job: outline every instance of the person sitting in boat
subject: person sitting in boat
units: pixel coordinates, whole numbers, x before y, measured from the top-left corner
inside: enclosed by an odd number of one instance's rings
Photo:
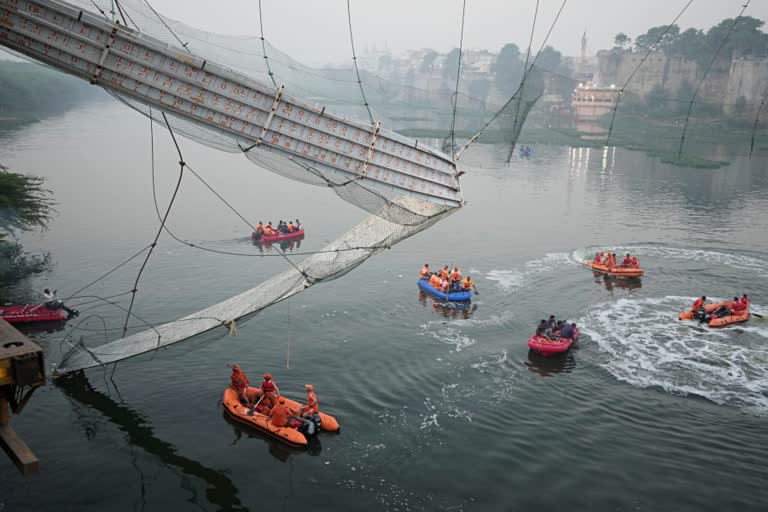
[[[431,272],[429,268],[429,264],[424,264],[424,265],[419,275],[420,279],[429,279],[431,274]]]
[[[264,229],[264,233],[262,233],[266,236],[272,236],[276,234],[277,234],[272,225],[271,221],[269,221]]]
[[[476,287],[474,282],[472,281],[471,276],[468,275],[465,279],[461,282],[463,291],[469,291],[473,288],[477,291]]]
[[[319,408],[317,396],[314,392],[314,388],[312,384],[306,384],[305,387],[307,391],[307,403],[299,409],[299,416],[304,417],[310,415],[314,415],[319,413]]]
[[[536,335],[543,336],[544,336],[547,329],[547,321],[543,318],[538,325],[536,331]]]
[[[264,233],[264,228],[262,222],[263,221],[259,221],[256,227],[255,236],[256,239],[259,239]]]
[[[454,268],[450,275],[450,281],[453,283],[457,283],[461,281],[461,275],[459,271],[458,267],[454,267]]]
[[[631,260],[630,267],[633,268],[640,268],[639,261],[637,257],[635,256],[633,256]]]
[[[613,268],[617,266],[616,254],[612,253],[611,255],[610,253],[606,261],[605,266],[609,268]]]
[[[280,397],[279,389],[275,383],[272,379],[272,375],[270,373],[266,373],[261,384],[260,389],[261,389],[263,398],[262,401],[266,403],[269,408],[274,407],[276,401],[276,397]]]
[[[550,315],[550,316],[546,323],[546,328],[545,335],[550,336],[553,330],[556,326],[556,320],[555,315]]]
[[[286,233],[287,229],[286,225],[285,224],[282,219],[278,221],[277,230],[280,233]]]
[[[56,298],[57,290],[51,291],[47,288],[42,292],[45,299],[45,303],[46,308],[55,311],[61,309],[65,310],[70,316],[76,316],[79,314],[78,311],[72,309],[64,305],[64,303]]]
[[[448,265],[445,265],[443,269],[440,270],[440,277],[443,279],[448,279],[450,274],[449,267]]]
[[[276,404],[272,408],[270,414],[270,420],[273,425],[277,427],[288,427],[293,413],[289,407],[285,405],[286,401],[285,397],[280,397]]]
[[[440,289],[441,283],[440,284],[441,279],[439,274],[437,273],[433,273],[430,278],[429,283],[429,285],[438,290]]]
[[[747,308],[748,309],[750,305],[750,300],[747,294],[743,294],[742,299],[741,297],[740,302],[744,303]]]
[[[288,233],[292,233],[296,231],[296,230],[292,221],[289,221],[287,227],[287,231]]]
[[[748,306],[737,297],[734,297],[734,301],[731,304],[730,309],[733,315],[741,315],[747,310]]]
[[[602,252],[598,252],[595,257],[593,263],[596,264],[602,264],[603,260],[603,254],[605,254],[601,251]]]
[[[559,335],[561,339],[573,338],[575,334],[575,330],[576,324],[574,323],[570,324],[565,321],[560,329]]]
[[[230,366],[232,370],[230,387],[237,393],[237,395],[241,402],[248,403],[249,401],[247,394],[250,382],[244,373],[240,368],[238,364],[234,364]]]
[[[622,267],[630,267],[632,263],[632,259],[629,253],[627,253],[623,260],[621,264]]]
[[[446,294],[446,295],[450,293],[450,281],[447,279],[441,279],[441,291]]]

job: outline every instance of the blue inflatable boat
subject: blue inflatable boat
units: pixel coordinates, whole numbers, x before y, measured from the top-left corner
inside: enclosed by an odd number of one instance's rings
[[[470,301],[472,295],[471,291],[456,292],[452,292],[448,294],[434,288],[424,279],[418,279],[418,285],[420,289],[430,294],[439,299],[451,301]]]

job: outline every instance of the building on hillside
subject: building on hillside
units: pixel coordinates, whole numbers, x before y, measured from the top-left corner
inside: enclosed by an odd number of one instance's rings
[[[609,114],[615,107],[619,91],[614,85],[606,86],[596,85],[590,82],[585,83],[580,83],[574,91],[572,98],[572,106],[574,113],[577,129],[582,132],[593,133],[601,133],[605,131],[598,123],[598,120]]]

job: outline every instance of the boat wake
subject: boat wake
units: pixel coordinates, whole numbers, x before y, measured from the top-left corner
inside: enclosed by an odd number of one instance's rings
[[[483,276],[489,280],[494,281],[505,293],[510,293],[529,285],[531,279],[537,275],[545,273],[550,273],[566,264],[574,263],[567,253],[548,253],[544,257],[526,262],[522,269],[493,269]]]
[[[627,252],[638,255],[642,261],[642,257],[666,258],[700,262],[715,265],[724,265],[739,270],[748,271],[764,277],[768,277],[768,260],[759,257],[713,250],[678,247],[658,244],[631,244],[626,246],[604,247],[593,246],[575,250],[571,255],[574,261],[580,263],[592,260],[596,252],[604,250],[620,253]]]
[[[768,338],[768,329],[755,324],[714,330],[693,322],[682,322],[677,319],[678,313],[690,305],[694,297],[667,296],[662,298],[628,299],[624,298],[612,303],[597,304],[580,321],[583,333],[589,335],[609,358],[602,366],[616,378],[639,387],[659,387],[670,393],[703,397],[719,404],[739,407],[759,415],[768,415],[768,350],[765,343]]]

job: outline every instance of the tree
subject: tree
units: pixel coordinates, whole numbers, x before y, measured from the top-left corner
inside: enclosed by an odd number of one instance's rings
[[[524,62],[521,58],[518,46],[512,43],[508,43],[502,48],[496,60],[495,67],[495,83],[498,90],[505,95],[512,95],[517,89],[524,72]]]
[[[451,80],[455,80],[459,69],[460,60],[459,62],[461,52],[458,48],[454,48],[446,56],[443,68],[443,78]]]
[[[768,49],[768,34],[763,33],[761,29],[766,22],[749,16],[745,16],[738,19],[730,34],[728,33],[734,23],[734,19],[726,19],[709,29],[706,35],[707,50],[714,53],[725,38],[726,40],[719,54],[730,60],[734,54],[743,55],[764,55]]]
[[[621,32],[615,36],[614,40],[615,46],[621,49],[631,44],[631,39],[625,33]]]
[[[668,96],[666,91],[661,84],[657,84],[648,93],[645,100],[648,107],[648,111],[651,112],[661,113],[666,112],[667,108]]]
[[[33,274],[42,272],[49,268],[50,256],[46,254],[35,256],[26,254],[17,241],[8,239],[20,231],[27,231],[46,228],[54,210],[49,191],[43,188],[44,180],[39,177],[8,172],[5,167],[0,166],[0,230],[5,231],[0,233],[0,285],[7,285]]]
[[[660,51],[666,51],[669,46],[676,40],[680,32],[679,26],[675,25],[669,26],[660,26],[651,28],[644,34],[637,36],[635,40],[635,46],[637,50],[646,51],[651,48]]]
[[[423,57],[419,70],[420,73],[427,73],[431,72],[434,66],[434,62],[438,55],[434,50],[428,50]]]
[[[676,56],[692,60],[700,60],[704,54],[708,54],[706,37],[703,31],[695,28],[690,28],[683,32],[676,38],[667,45],[666,52],[668,56]]]
[[[536,62],[536,66],[549,71],[556,71],[560,65],[562,57],[561,53],[553,48],[552,46],[546,46],[537,57]]]

